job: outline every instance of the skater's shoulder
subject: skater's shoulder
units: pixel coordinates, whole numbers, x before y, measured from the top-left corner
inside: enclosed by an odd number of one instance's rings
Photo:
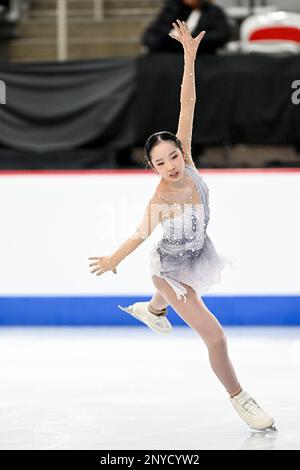
[[[147,204],[147,208],[150,209],[150,207],[153,211],[153,207],[159,204],[161,191],[160,186],[160,182],[155,189],[154,187],[154,190],[152,194],[148,199]]]
[[[160,182],[155,189],[152,195],[148,201],[147,207],[151,214],[151,217],[154,217],[159,223],[163,221],[163,219],[165,216],[166,209],[165,204],[162,204],[162,195],[164,194],[165,190]]]
[[[157,185],[151,198],[151,202],[156,204],[160,202],[161,195],[165,193],[166,191],[163,184],[163,180],[160,180],[160,181]]]

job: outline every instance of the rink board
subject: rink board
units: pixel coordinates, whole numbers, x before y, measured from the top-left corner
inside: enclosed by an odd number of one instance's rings
[[[134,232],[143,215],[145,206],[159,181],[159,177],[149,170],[103,170],[75,171],[1,171],[0,176],[0,215],[1,219],[0,270],[0,325],[31,325],[135,325],[136,321],[119,310],[117,304],[127,305],[137,301],[148,300],[154,291],[149,269],[149,254],[152,244],[161,238],[161,227],[157,227],[151,236],[119,264],[117,275],[111,272],[98,276],[90,272],[88,256],[109,256]],[[300,230],[298,202],[300,198],[300,172],[294,169],[264,170],[243,169],[239,170],[200,170],[209,187],[211,216],[207,232],[215,244],[217,251],[233,258],[235,262],[234,268],[228,267],[223,271],[221,283],[214,286],[201,297],[223,324],[246,325],[299,324],[300,285],[299,280],[300,252],[299,248]],[[170,319],[175,324],[185,324],[170,307]]]

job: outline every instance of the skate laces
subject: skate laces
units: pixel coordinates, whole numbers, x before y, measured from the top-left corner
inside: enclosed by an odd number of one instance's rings
[[[153,314],[149,311],[151,317],[151,321],[156,325],[163,328],[164,327],[166,327],[166,319],[164,317]]]
[[[147,313],[151,318],[151,322],[158,326],[158,327],[165,328],[166,328],[166,322],[164,318],[164,317],[156,315],[151,313],[149,309],[148,308]],[[134,314],[133,305],[131,305],[127,308],[130,308]]]
[[[166,322],[164,318],[159,318],[159,317],[156,319],[154,319],[154,323],[159,326],[161,327],[165,327],[166,326]]]
[[[251,397],[249,397],[249,398],[245,400],[241,399],[239,400],[239,404],[245,411],[253,416],[256,416],[261,414],[262,413],[262,409],[261,408],[255,400]]]

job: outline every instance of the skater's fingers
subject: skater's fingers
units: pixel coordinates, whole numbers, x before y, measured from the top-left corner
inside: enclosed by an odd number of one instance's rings
[[[95,266],[97,266],[96,270],[97,269],[99,269],[103,267],[104,266],[103,263],[96,262],[98,263],[94,263],[90,265],[90,267]]]
[[[174,39],[181,43],[180,38],[179,37],[174,35],[175,34],[169,33],[169,36]]]
[[[179,26],[180,31],[183,36],[184,37],[188,32],[189,34],[189,30],[186,24],[185,24],[178,19],[177,21]]]
[[[200,32],[198,36],[195,38],[199,41],[201,41],[204,36],[206,33],[206,31],[201,31],[203,32]]]
[[[183,28],[184,30],[182,22],[178,19],[176,19],[177,24],[176,22],[175,24],[181,31],[182,33]]]
[[[90,267],[95,266],[97,267],[93,270],[96,270],[100,268],[101,267],[98,262],[91,264]]]
[[[181,32],[179,27],[174,21],[172,24],[177,33],[177,35],[180,37],[181,36]]]
[[[189,32],[189,29],[186,23],[183,21],[182,24],[184,29],[188,32]]]
[[[178,22],[179,28],[183,31],[187,30],[185,29],[183,24],[179,19],[175,20]]]

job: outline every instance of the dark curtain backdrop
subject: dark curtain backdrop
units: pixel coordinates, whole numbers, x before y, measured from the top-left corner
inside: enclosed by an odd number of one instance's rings
[[[133,140],[132,109],[133,96],[136,90],[135,77],[135,58],[115,58],[86,61],[73,61],[61,63],[13,64],[0,64],[0,79],[6,83],[6,104],[0,107],[0,145],[11,148],[34,152],[43,152],[68,150],[88,145],[94,142],[104,146],[113,142],[116,148],[131,145]]]
[[[176,132],[179,114],[180,87],[183,73],[183,56],[170,53],[160,53],[131,58],[115,58],[61,63],[9,64],[0,62],[0,79],[5,82],[7,95],[6,104],[0,105],[0,161],[5,149],[40,156],[57,154],[63,162],[64,152],[80,150],[84,156],[84,149],[119,149],[132,146],[143,146],[150,134],[162,130]],[[300,106],[292,104],[292,82],[300,79],[300,56],[278,57],[254,54],[250,55],[217,56],[205,55],[197,59],[196,68],[197,97],[193,131],[193,143],[200,144],[244,143],[249,144],[300,144]]]
[[[300,142],[300,106],[292,104],[292,82],[300,78],[300,56],[279,57],[255,54],[251,55],[217,56],[204,55],[198,59],[195,66],[197,99],[195,109],[193,131],[193,142],[207,144],[237,143],[254,144],[294,144]],[[141,145],[151,133],[166,130],[176,133],[180,106],[179,102],[183,65],[183,56],[174,54],[154,54],[148,57],[140,57],[137,69],[137,109],[136,116],[137,142]]]

